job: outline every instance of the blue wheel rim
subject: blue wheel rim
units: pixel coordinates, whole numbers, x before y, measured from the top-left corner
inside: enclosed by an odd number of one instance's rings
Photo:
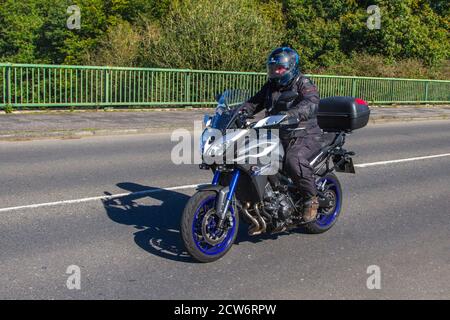
[[[231,205],[229,209],[233,220],[233,224],[232,228],[227,230],[227,234],[223,240],[219,243],[213,246],[213,245],[207,243],[198,237],[198,235],[203,233],[201,227],[203,222],[203,218],[207,211],[214,207],[216,198],[216,196],[210,196],[201,203],[197,209],[195,213],[194,219],[192,225],[192,236],[197,248],[204,254],[212,256],[220,254],[229,248],[233,239],[234,235],[236,231],[236,220],[234,210]],[[214,232],[215,222],[213,219],[208,225],[208,230]]]
[[[325,228],[331,225],[336,219],[340,211],[341,207],[341,198],[342,194],[336,180],[328,177],[329,178],[324,178],[320,180],[320,184],[321,183],[326,180],[326,186],[328,190],[332,190],[336,196],[335,202],[336,201],[335,207],[333,211],[329,213],[325,214],[321,212],[319,207],[319,215],[315,223],[321,228]]]

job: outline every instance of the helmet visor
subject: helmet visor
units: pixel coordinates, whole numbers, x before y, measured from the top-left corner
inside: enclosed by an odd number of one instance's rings
[[[267,68],[268,76],[271,79],[278,79],[284,76],[289,70],[286,66],[279,64],[268,64]]]

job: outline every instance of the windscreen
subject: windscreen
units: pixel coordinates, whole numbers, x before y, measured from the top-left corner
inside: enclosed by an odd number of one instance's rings
[[[218,105],[217,105],[215,114],[212,120],[211,127],[215,129],[223,130],[227,128],[227,126],[232,118],[236,109],[249,99],[250,95],[249,91],[243,90],[238,90],[225,90],[222,94],[218,96],[217,101]]]

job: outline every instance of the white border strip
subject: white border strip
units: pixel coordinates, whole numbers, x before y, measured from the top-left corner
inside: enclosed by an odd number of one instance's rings
[[[190,184],[192,185],[187,185],[164,188],[157,188],[149,190],[145,190],[136,192],[126,193],[111,195],[100,196],[69,200],[58,201],[45,203],[35,204],[20,206],[12,207],[0,208],[0,213],[4,212],[13,211],[24,209],[29,209],[61,205],[70,204],[74,204],[93,201],[102,200],[108,200],[121,197],[130,196],[134,196],[145,195],[160,192],[187,189],[197,188],[201,184]],[[406,162],[450,156],[450,153],[418,157],[401,159],[375,162],[360,164],[356,164],[355,167],[363,168],[373,166],[384,165],[388,164]]]

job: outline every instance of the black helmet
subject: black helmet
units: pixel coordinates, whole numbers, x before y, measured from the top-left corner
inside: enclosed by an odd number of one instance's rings
[[[279,87],[288,86],[292,81],[299,73],[299,57],[298,53],[294,50],[288,47],[281,47],[272,51],[268,58],[267,63],[267,67],[268,77],[269,81]]]

